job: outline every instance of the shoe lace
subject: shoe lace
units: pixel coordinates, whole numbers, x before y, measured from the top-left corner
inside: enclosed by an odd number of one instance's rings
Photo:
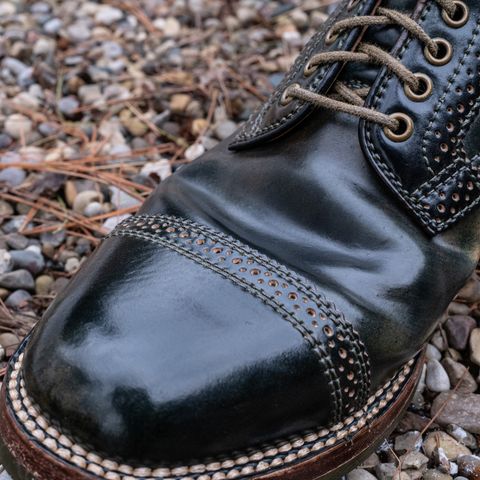
[[[332,88],[333,92],[330,96],[315,93],[302,87],[298,84],[291,84],[283,93],[282,100],[285,104],[296,98],[323,108],[356,116],[379,124],[392,131],[398,130],[402,124],[398,116],[385,114],[364,106],[365,99],[369,92],[370,88],[351,89],[344,82],[336,81]],[[304,74],[308,76],[314,73],[320,66],[338,62],[357,62],[373,64],[386,67],[399,78],[410,91],[421,95],[421,88],[424,87],[425,75],[416,74],[404,66],[401,62],[386,51],[372,44],[363,42],[358,45],[356,51],[335,51],[323,52],[313,55],[307,63],[304,69]],[[450,44],[443,39],[433,38],[413,19],[408,15],[396,10],[380,7],[373,15],[350,18],[336,22],[326,34],[326,43],[333,43],[340,33],[349,29],[383,25],[398,25],[402,27],[425,45],[425,53],[433,64],[443,49],[451,48]],[[444,17],[454,19],[458,15],[460,6],[466,7],[463,3],[457,0],[433,0],[442,8]]]

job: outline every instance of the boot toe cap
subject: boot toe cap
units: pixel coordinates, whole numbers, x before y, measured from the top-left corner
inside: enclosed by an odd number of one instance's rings
[[[82,444],[111,457],[142,463],[189,461],[243,449],[329,422],[331,406],[326,378],[316,355],[299,331],[260,300],[215,272],[171,250],[138,238],[113,237],[106,240],[51,308],[30,339],[25,358],[24,376],[28,392],[34,400],[61,428]]]

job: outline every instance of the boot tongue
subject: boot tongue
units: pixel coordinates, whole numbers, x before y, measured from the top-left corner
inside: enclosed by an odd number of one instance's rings
[[[354,87],[371,86],[382,67],[377,65],[369,64],[350,63],[346,67],[343,72],[340,79],[345,83]],[[363,38],[364,42],[376,45],[389,52],[394,46],[403,30],[402,27],[395,25],[370,27]],[[381,5],[382,7],[397,10],[410,15],[413,13],[418,3],[418,0],[384,0]]]

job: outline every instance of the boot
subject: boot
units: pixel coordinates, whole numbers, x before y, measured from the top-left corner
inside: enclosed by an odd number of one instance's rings
[[[366,457],[394,426],[414,391],[422,366],[422,349],[446,308],[473,271],[479,257],[480,140],[480,3],[476,0],[345,0],[304,50],[285,79],[260,110],[234,136],[163,182],[141,209],[112,232],[55,302],[10,362],[0,403],[1,461],[16,479],[211,480],[242,478],[269,479],[336,479]]]

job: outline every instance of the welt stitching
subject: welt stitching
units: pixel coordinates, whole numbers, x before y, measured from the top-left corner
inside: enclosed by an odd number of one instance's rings
[[[187,249],[181,247],[169,240],[133,230],[113,231],[111,236],[128,236],[153,242],[169,248],[177,252],[232,281],[250,293],[258,298],[264,303],[273,309],[292,325],[303,337],[317,355],[321,364],[326,372],[329,379],[330,392],[335,409],[335,422],[341,417],[342,401],[339,381],[333,366],[332,360],[324,348],[316,339],[303,323],[296,318],[293,313],[287,310],[273,298],[266,295],[259,289],[240,278],[232,272],[221,269],[211,262],[192,252]]]
[[[431,135],[435,121],[436,121],[441,108],[445,102],[446,98],[465,63],[466,59],[470,54],[472,49],[475,45],[475,41],[480,31],[480,21],[477,21],[477,25],[473,32],[473,35],[467,47],[465,48],[464,53],[453,74],[450,78],[442,96],[435,107],[433,116],[426,131],[425,132],[422,139],[422,151],[424,160],[426,163],[429,170],[433,172],[431,168],[427,153],[427,146],[428,142],[427,137]]]
[[[220,232],[217,232],[203,225],[195,223],[187,219],[181,219],[174,217],[164,215],[156,217],[160,221],[168,220],[174,226],[181,227],[186,226],[194,232],[207,236],[221,243],[225,243],[230,245],[234,244],[236,249],[245,255],[250,257],[264,267],[273,271],[281,278],[293,284],[298,291],[305,295],[321,309],[325,314],[329,316],[339,329],[350,337],[357,363],[360,367],[360,371],[365,389],[369,388],[371,375],[368,357],[365,347],[358,333],[350,324],[346,322],[342,315],[331,302],[327,302],[323,295],[314,292],[311,286],[299,277],[295,275],[283,266],[254,250],[246,246],[239,241]],[[152,218],[148,215],[140,215],[135,218],[142,219]],[[369,392],[363,392],[364,395]]]

